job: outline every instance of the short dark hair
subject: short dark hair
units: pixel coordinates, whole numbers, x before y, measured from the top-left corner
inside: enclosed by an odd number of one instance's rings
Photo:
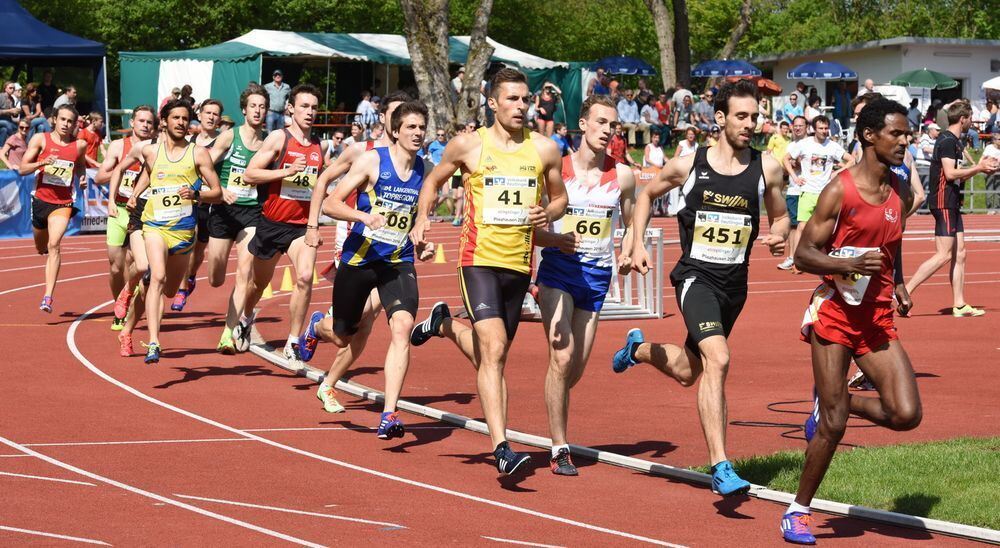
[[[948,121],[949,125],[958,123],[962,117],[970,117],[972,113],[971,105],[968,101],[960,100],[953,103],[946,108]]]
[[[153,117],[153,121],[154,129],[158,124],[158,118],[157,114],[151,105],[145,104],[134,107],[132,113],[132,118],[140,112],[149,112]]]
[[[528,82],[525,74],[516,69],[505,67],[494,74],[490,81],[490,92],[492,97],[497,98],[500,85],[506,83],[521,83],[527,86]]]
[[[219,107],[220,115],[224,112],[224,106],[221,101],[213,98],[209,98],[201,103],[201,111],[207,106],[215,105]]]
[[[416,114],[422,116],[426,122],[428,118],[428,110],[426,106],[422,101],[416,100],[412,100],[403,103],[394,110],[390,122],[391,131],[396,132],[400,130],[404,117],[411,114]]]
[[[397,90],[383,97],[378,110],[380,114],[385,114],[387,111],[391,103],[400,102],[406,103],[412,101],[413,99],[409,94],[401,90]]]
[[[72,105],[68,104],[63,104],[55,109],[52,114],[57,117],[59,111],[66,110],[70,111],[75,120],[79,118],[79,113],[76,108]]]
[[[183,108],[187,110],[189,121],[193,119],[193,110],[189,101],[182,99],[170,99],[160,110],[160,120],[166,120],[170,111],[176,108]]]
[[[269,95],[265,89],[258,84],[251,83],[241,92],[239,102],[241,111],[246,109],[248,102],[249,96],[254,95],[261,95],[265,100],[265,108],[270,109],[269,99]]]
[[[858,116],[856,130],[857,137],[863,148],[873,144],[864,140],[864,130],[869,128],[876,132],[882,130],[886,125],[886,117],[892,114],[898,114],[905,118],[907,114],[906,108],[901,104],[895,101],[887,99],[883,97],[879,97],[871,101],[867,102],[866,106],[861,110]]]
[[[808,126],[808,120],[802,115],[798,115],[792,118],[792,126],[797,120],[802,119]]]
[[[784,126],[790,126],[790,125],[787,120],[783,120],[779,123],[779,127]]]
[[[595,105],[602,105],[611,108],[617,112],[617,106],[609,96],[605,95],[599,95],[595,94],[589,96],[583,103],[581,107],[580,116],[582,118],[587,118],[591,108]]]
[[[864,104],[866,105],[878,98],[885,98],[882,94],[878,92],[869,92],[865,94],[854,98],[851,102],[851,112],[852,114],[859,104]]]
[[[289,97],[289,103],[294,106],[296,99],[299,94],[310,94],[317,98],[317,102],[322,102],[322,93],[317,87],[311,84],[301,83],[292,88]]]
[[[830,125],[830,119],[823,115],[816,115],[810,123],[814,130],[818,124],[822,123],[828,126]]]
[[[725,82],[718,91],[715,97],[714,106],[715,111],[721,111],[724,115],[728,115],[728,102],[730,98],[737,97],[750,97],[759,102],[759,93],[757,85],[749,80],[743,79],[734,82]]]

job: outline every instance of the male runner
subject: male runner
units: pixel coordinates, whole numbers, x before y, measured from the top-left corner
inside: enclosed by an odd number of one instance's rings
[[[378,292],[373,290],[370,294],[357,330],[346,347],[339,348],[335,359],[328,373],[317,389],[317,397],[323,404],[325,411],[332,413],[344,412],[344,408],[336,399],[334,385],[347,371],[364,350],[376,318],[381,307]],[[309,224],[318,225],[320,214],[324,205],[324,200],[328,199],[327,190],[330,183],[340,180],[348,171],[356,160],[372,149],[391,146],[394,140],[392,132],[384,132],[380,140],[356,142],[347,147],[332,165],[321,173],[312,197]],[[379,121],[388,125],[396,108],[411,99],[409,95],[401,91],[396,91],[389,94],[382,100],[379,111]],[[335,264],[340,260],[338,256],[349,233],[349,223],[345,221],[337,221]],[[351,193],[345,202],[352,207],[357,204],[357,193]],[[318,230],[313,236],[306,236],[318,238]]]
[[[789,176],[786,191],[786,206],[789,216],[791,229],[786,247],[788,255],[784,261],[777,266],[781,270],[792,270],[795,274],[799,273],[794,267],[794,252],[798,242],[798,222],[797,218],[799,201],[802,191],[801,178],[799,183],[795,183]],[[804,116],[796,116],[793,120],[791,125],[792,141],[786,145],[785,151],[780,158],[776,158],[783,167],[789,149],[794,143],[799,142],[808,137],[807,127],[808,123]],[[782,126],[788,125],[786,121],[782,121]],[[796,160],[793,167],[800,166]]]
[[[682,255],[670,276],[688,333],[684,346],[645,342],[640,329],[629,330],[624,347],[613,356],[613,370],[620,373],[639,362],[649,363],[687,388],[699,378],[698,409],[712,467],[713,491],[724,496],[746,493],[751,485],[736,474],[725,453],[725,433],[727,409],[724,388],[730,361],[730,351],[727,339],[747,299],[747,281],[751,247],[758,236],[761,195],[769,218],[770,234],[762,240],[774,256],[782,256],[788,232],[788,217],[781,191],[783,180],[780,164],[750,147],[758,113],[758,92],[753,83],[745,80],[724,84],[716,95],[714,118],[724,134],[717,146],[700,148],[696,154],[671,160],[656,180],[639,193],[633,223],[634,234],[645,234],[653,199],[680,185],[687,206],[678,213]],[[634,269],[645,275],[652,266],[641,238],[633,238],[631,257]]]
[[[32,202],[32,224],[35,247],[39,254],[47,255],[45,269],[45,293],[38,309],[51,314],[54,292],[61,264],[61,242],[71,218],[79,210],[73,205],[76,193],[74,182],[81,188],[86,187],[85,160],[86,142],[75,140],[74,133],[79,115],[71,105],[56,108],[54,132],[39,133],[31,138],[19,167],[19,175],[29,175],[38,170]]]
[[[977,165],[966,168],[958,168],[964,154],[960,138],[971,128],[972,112],[969,102],[957,101],[946,108],[949,126],[947,130],[941,132],[935,144],[929,172],[930,189],[927,199],[928,206],[935,220],[935,254],[920,265],[905,287],[911,293],[945,264],[951,263],[949,278],[952,288],[953,307],[952,312],[953,317],[982,316],[986,311],[969,305],[965,299],[964,292],[966,253],[961,207],[963,202],[961,186],[964,181],[980,173],[989,175],[998,169],[997,159],[983,156]]]
[[[240,127],[225,131],[216,139],[210,152],[213,162],[221,161],[218,171],[221,184],[225,191],[233,194],[235,201],[231,204],[219,204],[212,206],[208,226],[209,240],[207,249],[209,276],[209,283],[213,288],[224,285],[230,252],[235,242],[237,249],[237,263],[234,288],[230,296],[224,328],[216,349],[221,353],[230,355],[236,352],[231,332],[237,324],[252,273],[252,257],[247,247],[255,232],[259,219],[264,196],[257,185],[243,183],[243,175],[252,157],[263,146],[265,122],[269,99],[268,93],[260,85],[250,85],[240,94],[240,106],[245,121]]]
[[[404,435],[404,428],[396,413],[396,406],[409,364],[410,346],[409,339],[419,302],[417,279],[414,267],[414,247],[408,237],[425,173],[425,161],[418,157],[426,131],[427,107],[419,101],[410,101],[397,107],[389,122],[394,139],[393,144],[366,152],[354,162],[349,173],[337,186],[323,213],[352,222],[351,231],[344,244],[343,256],[334,281],[332,315],[326,318],[323,312],[314,312],[300,341],[299,350],[303,361],[311,361],[320,338],[343,348],[347,347],[360,326],[371,291],[377,290],[380,302],[385,303],[391,338],[385,357],[385,401],[376,435],[383,440]],[[357,209],[345,203],[348,196],[357,193]]]
[[[803,323],[803,340],[810,342],[817,400],[816,409],[806,422],[806,434],[809,444],[796,498],[782,518],[781,529],[785,541],[802,544],[816,544],[810,529],[810,505],[842,437],[850,413],[900,432],[915,428],[921,421],[921,407],[915,376],[908,357],[897,338],[893,320],[892,300],[895,294],[902,314],[912,306],[897,263],[907,213],[913,201],[908,185],[894,176],[889,167],[902,164],[910,131],[904,106],[882,97],[868,103],[858,116],[857,133],[864,152],[858,164],[844,171],[822,192],[813,218],[807,223],[794,260],[801,270],[823,276],[823,282],[814,293]],[[852,356],[878,390],[880,397],[864,397],[848,393],[846,375]]]
[[[198,203],[196,210],[197,221],[196,234],[196,240],[193,252],[189,256],[190,263],[187,276],[183,279],[171,306],[171,310],[182,311],[186,305],[188,297],[195,291],[197,274],[204,260],[206,248],[210,238],[209,221],[211,214],[211,206],[207,203]],[[223,105],[219,100],[209,98],[201,104],[198,115],[199,123],[199,131],[192,141],[198,146],[211,150],[219,135],[219,127],[223,110]]]
[[[281,253],[287,253],[295,269],[295,287],[291,296],[289,331],[283,353],[285,359],[298,361],[298,338],[303,330],[312,288],[318,239],[312,246],[306,243],[307,232],[318,232],[318,224],[308,222],[312,192],[323,164],[324,151],[319,141],[311,132],[321,95],[317,88],[309,84],[298,84],[292,91],[290,97],[292,123],[288,128],[270,133],[261,148],[250,161],[244,173],[243,183],[254,185],[267,185],[267,197],[262,206],[262,216],[247,249],[253,255],[252,266],[253,280],[240,311],[242,315],[232,334],[238,350],[245,351],[248,346],[255,307],[272,278]]]
[[[122,167],[124,168],[114,191],[113,198],[109,200],[106,238],[110,268],[109,282],[112,295],[116,300],[130,282],[137,278],[133,262],[129,256],[127,234],[129,215],[126,205],[141,170],[141,164],[137,159]],[[156,115],[150,105],[140,105],[133,110],[130,122],[131,134],[111,143],[95,178],[95,184],[110,184],[113,172],[139,143],[151,139],[156,132]],[[114,331],[120,331],[125,321],[125,312],[119,316],[116,312],[110,328]],[[125,301],[131,298],[131,291],[128,291]]]
[[[497,469],[503,474],[511,474],[530,459],[528,453],[515,453],[506,441],[507,401],[503,372],[508,350],[517,330],[524,296],[528,288],[533,258],[533,229],[544,227],[564,214],[567,202],[566,190],[561,179],[561,158],[558,148],[552,140],[524,127],[531,94],[524,73],[505,67],[492,76],[488,105],[495,112],[496,124],[454,138],[447,146],[441,162],[426,180],[421,192],[417,217],[410,235],[420,254],[426,244],[425,234],[430,224],[429,215],[440,187],[449,181],[457,169],[470,174],[467,198],[469,202],[462,229],[459,250],[459,279],[465,307],[473,324],[471,339],[474,351],[478,393],[491,437]],[[546,206],[540,206],[543,186],[549,200]]]
[[[194,207],[199,200],[216,201],[222,198],[222,192],[208,150],[187,141],[187,128],[193,113],[188,102],[177,99],[168,101],[161,110],[161,117],[166,123],[166,138],[158,144],[150,144],[142,146],[143,170],[127,205],[132,209],[136,208],[137,198],[147,187],[151,191],[142,212],[143,233],[150,274],[146,299],[146,313],[150,340],[144,363],[158,363],[161,352],[159,338],[163,307],[162,297],[172,298],[176,292],[189,264],[187,255],[193,248],[197,221]],[[201,177],[203,192],[194,188]]]

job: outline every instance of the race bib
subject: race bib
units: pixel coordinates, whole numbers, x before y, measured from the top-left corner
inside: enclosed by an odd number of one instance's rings
[[[484,181],[484,193],[483,222],[487,224],[508,225],[527,225],[529,208],[537,204],[537,189],[538,183],[536,178],[499,176],[485,176]]]
[[[697,211],[693,239],[690,256],[695,259],[716,264],[726,264],[731,265],[743,263],[752,228],[750,215],[705,211]]]
[[[243,183],[243,176],[245,169],[244,167],[231,166],[227,182],[227,189],[231,192],[238,198],[249,198],[253,199],[257,198],[258,194],[256,185],[251,185]],[[310,200],[311,198],[311,190],[310,192]]]
[[[133,194],[134,187],[138,179],[140,173],[137,171],[128,170],[123,172],[118,190],[119,195],[125,198],[130,198]]]
[[[611,227],[614,207],[604,206],[591,206],[589,207],[569,207],[561,220],[563,233],[574,233],[579,235],[581,239],[578,248],[578,253],[589,254],[609,253],[611,242]]]
[[[151,194],[150,201],[153,205],[153,217],[156,222],[167,222],[177,220],[192,215],[192,201],[182,199],[179,195],[179,190],[187,185],[175,185],[171,186],[164,186],[151,189]]]
[[[54,186],[68,187],[72,185],[75,162],[56,158],[52,164],[44,165],[43,176],[43,183]]]
[[[280,198],[291,200],[304,201],[310,201],[312,196],[312,190],[316,183],[318,175],[318,168],[315,166],[306,166],[304,170],[286,178],[282,179]],[[291,167],[292,164],[283,164],[283,168]]]
[[[385,217],[386,223],[379,229],[373,230],[366,226],[363,232],[363,236],[374,241],[400,247],[404,245],[411,227],[414,213],[414,206],[379,198],[372,206],[371,215],[379,214]]]
[[[863,299],[870,282],[871,276],[855,273],[847,275],[832,275],[837,289],[847,304],[854,306],[860,305]],[[870,251],[879,251],[878,247],[855,247],[847,246],[832,251],[828,254],[832,257],[841,258],[852,258],[861,256]]]

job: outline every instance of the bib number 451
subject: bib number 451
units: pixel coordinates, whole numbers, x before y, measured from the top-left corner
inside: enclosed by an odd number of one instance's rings
[[[742,230],[738,228],[731,228],[715,226],[709,226],[702,232],[701,236],[707,241],[712,243],[723,244],[730,243],[737,246],[742,245]]]

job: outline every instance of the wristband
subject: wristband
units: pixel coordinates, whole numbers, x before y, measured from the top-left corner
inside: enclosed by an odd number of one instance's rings
[[[194,196],[193,201],[197,202],[200,201],[200,190],[194,190],[193,192]]]
[[[318,225],[308,225],[307,223],[306,228],[309,229],[318,229]]]

